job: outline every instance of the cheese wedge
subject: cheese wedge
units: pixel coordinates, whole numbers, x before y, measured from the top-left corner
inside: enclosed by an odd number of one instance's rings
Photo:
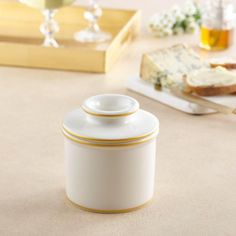
[[[140,77],[145,80],[150,82],[161,88],[169,88],[174,85],[174,86],[178,86],[183,87],[183,75],[187,74],[204,69],[210,68],[209,63],[206,63],[201,60],[198,55],[195,54],[193,50],[182,44],[179,44],[169,48],[161,49],[157,51],[149,53],[143,55],[141,64]]]
[[[185,75],[185,81],[187,88],[190,92],[194,92],[199,95],[204,96],[210,96],[228,94],[236,92],[236,73],[234,72],[229,71],[226,69],[222,67],[218,67],[211,69],[207,69],[201,70],[197,72],[188,74],[189,75]]]

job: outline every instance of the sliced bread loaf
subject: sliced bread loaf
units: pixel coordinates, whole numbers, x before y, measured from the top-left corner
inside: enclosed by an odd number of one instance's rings
[[[228,69],[236,69],[236,60],[235,58],[227,57],[223,57],[221,58],[213,58],[209,60],[209,62],[212,68],[213,67],[221,66]]]
[[[199,70],[199,71],[185,75],[184,78],[186,86],[186,90],[189,92],[193,92],[201,96],[210,96],[228,94],[236,92],[236,73],[234,72],[229,71],[222,67],[215,67],[217,68]]]

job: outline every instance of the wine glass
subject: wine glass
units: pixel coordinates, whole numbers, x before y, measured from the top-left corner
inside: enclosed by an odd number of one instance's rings
[[[111,35],[110,33],[101,31],[101,30],[98,24],[98,20],[102,15],[102,10],[100,6],[98,4],[96,0],[89,0],[89,5],[87,8],[87,9],[84,14],[84,18],[88,21],[89,25],[87,28],[75,33],[74,37],[76,41],[78,41],[84,43],[97,43],[106,41],[110,40],[112,36]]]
[[[59,25],[57,22],[54,18],[55,15],[57,11],[57,9],[67,5],[72,4],[75,0],[24,0],[18,0],[22,3],[34,8],[40,9],[42,12],[44,17],[44,21],[40,26],[40,30],[43,35],[44,35],[44,39],[43,46],[46,47],[55,47],[55,48],[59,47],[59,43],[55,40],[54,35],[56,33],[59,31]]]

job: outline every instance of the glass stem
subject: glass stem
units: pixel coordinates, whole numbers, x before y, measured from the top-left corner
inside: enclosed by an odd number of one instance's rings
[[[101,7],[97,4],[96,0],[90,0],[90,3],[87,9],[87,10],[84,15],[85,19],[89,22],[89,30],[92,32],[100,32],[100,28],[98,24],[98,20],[102,15],[102,11]]]
[[[98,21],[102,15],[102,10],[100,6],[98,5],[96,0],[90,0],[89,5],[84,13],[84,17],[87,22],[88,22],[88,26],[87,28],[75,33],[74,37],[76,41],[84,43],[99,43],[103,42],[108,41],[113,37],[110,33],[104,32],[101,30],[98,24]]]
[[[55,39],[53,35],[59,31],[59,27],[58,23],[54,20],[54,17],[56,13],[56,10],[50,9],[45,9],[43,12],[44,18],[44,22],[41,24],[40,29],[41,33],[45,36],[43,46],[48,47],[55,47],[55,48],[59,47],[59,45]]]

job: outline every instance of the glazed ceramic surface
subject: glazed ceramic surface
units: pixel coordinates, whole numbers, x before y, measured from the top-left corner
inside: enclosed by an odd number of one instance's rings
[[[66,116],[63,127],[67,132],[76,137],[80,138],[100,140],[123,140],[148,135],[158,130],[157,118],[151,114],[143,110],[139,109],[139,103],[131,97],[114,94],[116,95],[105,94],[92,97],[85,101],[81,108],[73,111]]]
[[[93,97],[85,101],[81,108],[71,112],[65,118],[63,125],[63,132],[65,136],[65,147],[66,169],[66,190],[68,198],[73,202],[85,209],[98,212],[111,213],[128,211],[136,208],[146,203],[152,198],[154,190],[154,185],[156,150],[156,138],[159,128],[159,123],[157,118],[153,115],[140,109],[137,101],[130,97],[122,95],[112,94],[106,94]]]

